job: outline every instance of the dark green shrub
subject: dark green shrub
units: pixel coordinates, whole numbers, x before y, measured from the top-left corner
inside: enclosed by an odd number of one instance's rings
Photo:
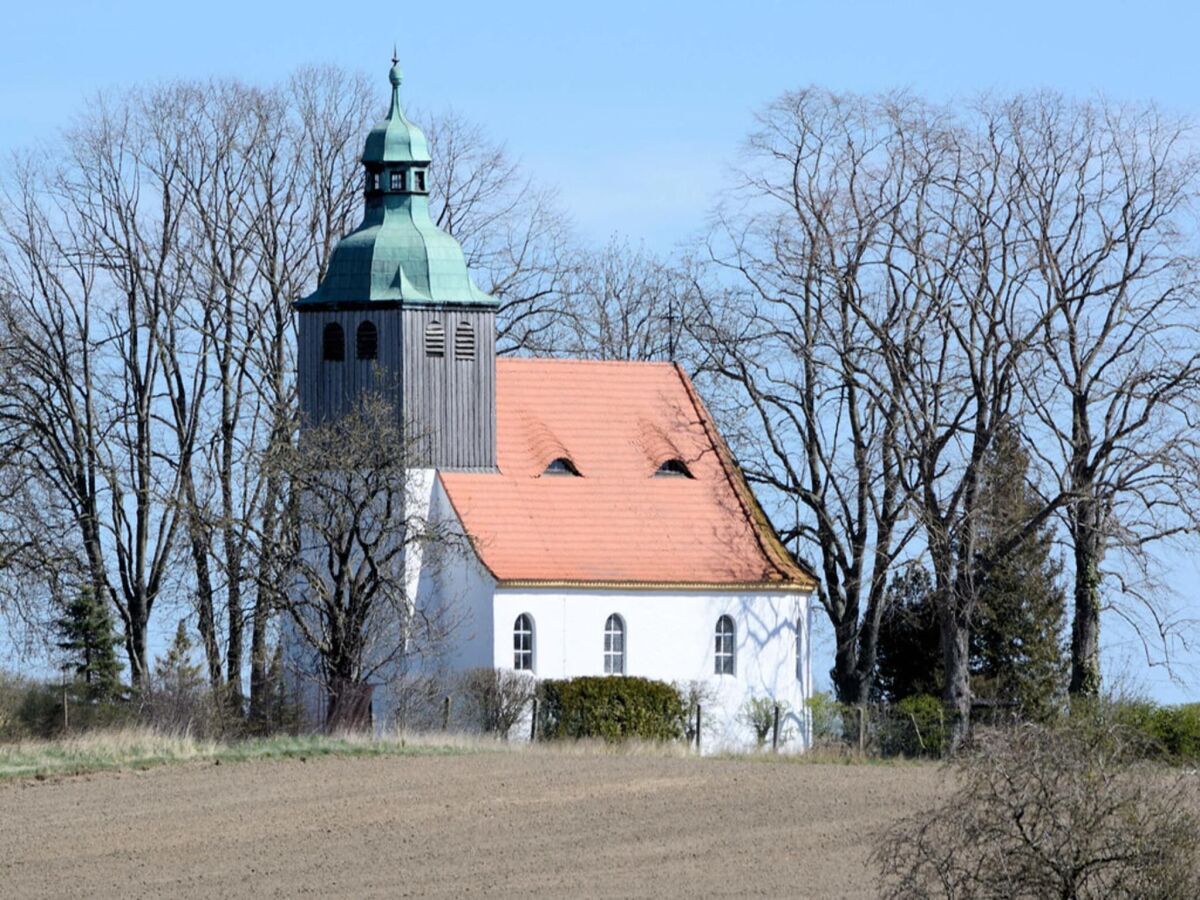
[[[1150,718],[1150,734],[1166,756],[1176,762],[1200,760],[1200,703],[1180,706],[1167,706],[1156,708]]]
[[[1137,742],[1141,747],[1143,756],[1175,763],[1200,761],[1200,703],[1177,706],[1159,706],[1153,702],[1141,700],[1116,700],[1112,701],[1097,701],[1089,706],[1078,704],[1072,710],[1073,724],[1077,727],[1101,727],[1110,723],[1124,730],[1128,740]]]
[[[939,698],[926,694],[908,696],[889,709],[886,724],[880,728],[880,749],[883,755],[938,756],[943,752],[946,735],[944,706]]]
[[[63,710],[63,686],[50,682],[27,681],[7,677],[0,682],[0,740],[17,740],[25,738],[56,738],[64,733]],[[80,680],[66,685],[66,694],[69,732],[78,732],[101,728],[118,727],[133,723],[135,711],[128,702],[120,700],[97,700],[88,685]]]
[[[539,686],[539,732],[545,739],[597,737],[612,741],[631,737],[659,741],[679,740],[685,736],[685,706],[679,692],[673,685],[649,679],[624,676],[594,676],[562,680],[544,680]]]

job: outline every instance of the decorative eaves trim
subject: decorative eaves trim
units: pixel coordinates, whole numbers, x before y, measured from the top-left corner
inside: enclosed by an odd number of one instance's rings
[[[811,593],[817,585],[797,582],[754,582],[736,583],[628,581],[539,579],[509,579],[496,581],[497,589],[530,588],[601,589],[659,591],[664,592],[684,590],[690,591],[699,590],[730,592],[754,591],[759,592]]]

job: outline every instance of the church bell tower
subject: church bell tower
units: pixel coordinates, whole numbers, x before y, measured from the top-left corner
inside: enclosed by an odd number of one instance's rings
[[[398,95],[403,75],[395,59],[389,74],[391,97],[388,113],[367,135],[363,155],[364,213],[362,223],[335,246],[326,273],[314,293],[294,303],[299,319],[298,375],[302,426],[331,421],[346,413],[363,393],[372,390],[394,401],[422,465],[443,469],[489,470],[496,466],[495,381],[495,299],[479,290],[471,280],[459,242],[436,227],[429,213],[430,158],[425,136],[403,113]]]

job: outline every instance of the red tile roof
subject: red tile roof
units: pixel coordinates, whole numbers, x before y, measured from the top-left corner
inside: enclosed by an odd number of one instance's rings
[[[497,362],[498,472],[440,472],[441,481],[483,563],[501,583],[727,587],[752,586],[808,591],[816,585],[811,576],[796,565],[772,531],[686,375],[675,364],[531,359],[502,359]],[[660,464],[673,457],[683,460],[694,477],[653,477]],[[570,460],[581,476],[543,474],[548,464],[562,456]]]

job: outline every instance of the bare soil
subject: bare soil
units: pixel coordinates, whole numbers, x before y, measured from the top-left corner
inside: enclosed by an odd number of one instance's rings
[[[490,753],[443,757],[341,758],[214,765],[197,764],[33,782],[0,783],[0,897],[443,897],[447,896],[648,897],[746,896],[853,897],[874,895],[874,873],[868,861],[873,831],[939,796],[945,772],[937,766],[881,766],[537,753]]]

